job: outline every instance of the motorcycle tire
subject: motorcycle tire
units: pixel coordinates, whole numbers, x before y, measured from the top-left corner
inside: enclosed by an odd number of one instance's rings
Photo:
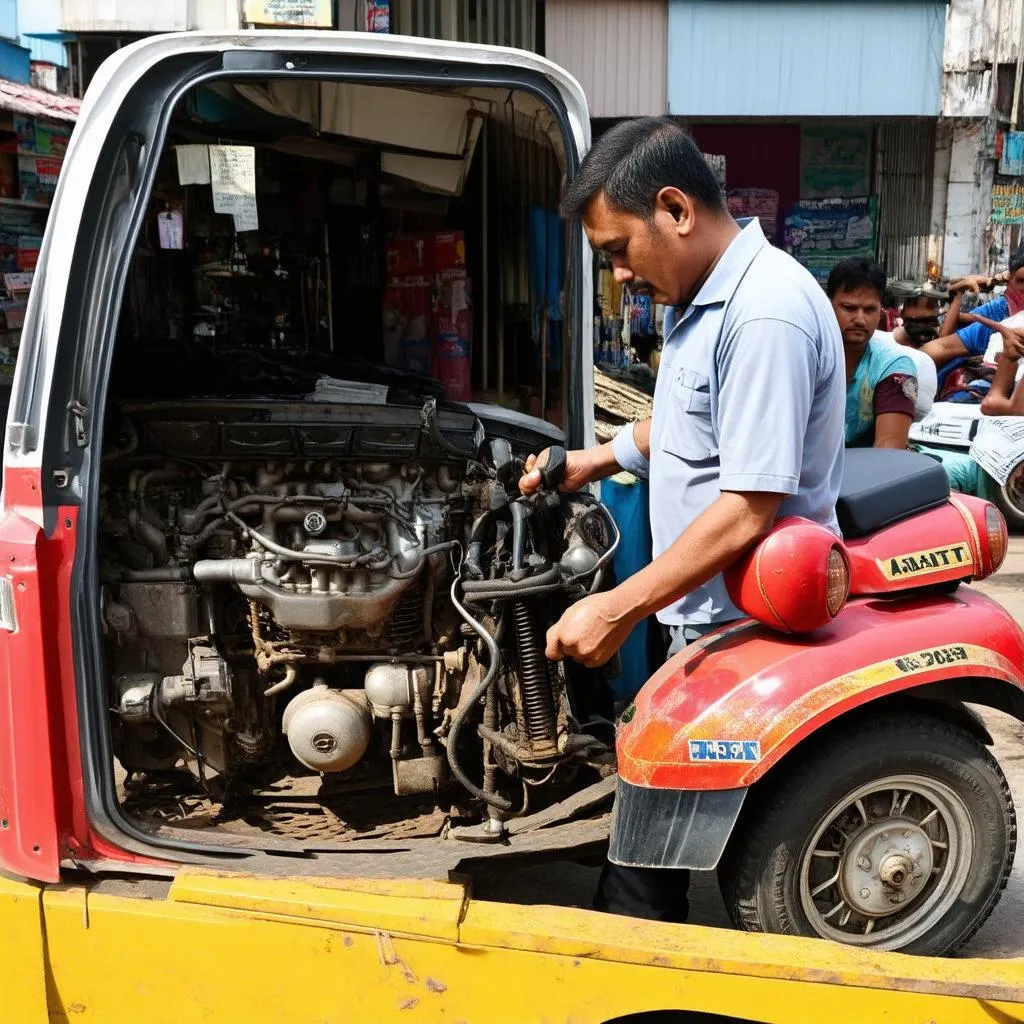
[[[1024,533],[1024,464],[1020,464],[1012,471],[1005,484],[1001,485],[995,480],[990,478],[986,479],[987,489],[991,495],[991,499],[1005,518],[1010,533]],[[981,496],[985,496],[984,490]]]
[[[845,719],[797,750],[753,788],[719,867],[719,885],[733,923],[742,930],[829,938],[861,947],[935,956],[948,955],[963,946],[989,917],[1008,881],[1016,845],[1016,815],[1007,782],[997,762],[977,737],[960,725],[922,712],[892,710]]]

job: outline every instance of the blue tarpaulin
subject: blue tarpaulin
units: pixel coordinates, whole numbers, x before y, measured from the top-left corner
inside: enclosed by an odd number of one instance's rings
[[[652,554],[649,512],[649,490],[647,482],[623,473],[601,482],[601,500],[608,507],[621,533],[621,541],[613,561],[616,580],[621,581],[631,576],[650,563]],[[610,683],[616,701],[627,701],[635,695],[651,675],[649,648],[649,622],[645,620],[634,628],[619,652],[622,672]]]

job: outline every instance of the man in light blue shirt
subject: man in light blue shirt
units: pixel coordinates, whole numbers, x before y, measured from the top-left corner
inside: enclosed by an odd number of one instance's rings
[[[569,454],[562,490],[571,490],[625,469],[650,478],[654,561],[609,592],[593,595],[571,606],[548,633],[548,655],[600,666],[612,656],[637,622],[654,613],[672,632],[672,649],[740,615],[728,597],[720,574],[782,515],[802,515],[836,530],[835,507],[842,472],[845,378],[841,336],[830,303],[811,275],[789,256],[767,244],[757,220],[740,227],[728,213],[716,179],[691,139],[669,118],[643,118],[616,125],[599,139],[564,192],[562,214],[581,219],[592,245],[611,260],[616,280],[670,308],[651,420],[625,428],[612,443]],[[603,874],[596,906],[611,912],[668,920],[686,917],[686,873],[670,869],[626,868],[608,864]],[[520,487],[527,493],[538,487],[545,454],[530,462]]]

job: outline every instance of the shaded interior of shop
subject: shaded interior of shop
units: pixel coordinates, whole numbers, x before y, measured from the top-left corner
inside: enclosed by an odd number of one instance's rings
[[[555,211],[563,164],[560,129],[543,104],[525,93],[484,88],[418,91],[335,82],[264,82],[200,87],[179,103],[132,264],[120,323],[112,395],[142,399],[171,399],[187,396],[310,396],[323,378],[397,384],[445,399],[496,403],[562,425],[567,383],[562,307],[567,263],[564,230]]]
[[[792,253],[823,283],[835,262],[849,255],[876,258],[884,265],[890,278],[923,278],[927,270],[928,242],[931,228],[936,119],[927,118],[774,120],[764,118],[724,122],[705,119],[682,121],[718,173],[731,212],[737,217],[758,216],[768,240]],[[597,121],[593,132],[598,135],[615,121]]]

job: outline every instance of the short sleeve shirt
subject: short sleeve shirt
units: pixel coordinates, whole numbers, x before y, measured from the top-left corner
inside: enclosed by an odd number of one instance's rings
[[[893,375],[899,375],[914,385],[907,393],[907,398],[913,403],[917,398],[916,369],[913,361],[897,347],[873,337],[869,341],[852,379],[847,386],[845,413],[845,438],[847,446],[873,442],[875,418],[875,391],[880,382]]]
[[[947,376],[954,370],[963,366],[968,358],[985,355],[993,332],[989,327],[979,323],[971,323],[955,331],[967,350],[967,356],[954,358],[938,369],[937,378],[940,390]],[[997,322],[1001,322],[1009,317],[1010,313],[1008,300],[1001,296],[970,311],[971,312]]]
[[[845,376],[842,342],[834,312],[819,284],[791,256],[767,244],[756,219],[744,225],[688,307],[666,312],[665,341],[654,399],[649,470],[653,555],[660,556],[724,491],[784,494],[779,516],[803,516],[838,531],[835,508],[843,466],[843,400]],[[660,612],[657,617],[666,625],[700,625],[740,618],[720,575]]]

